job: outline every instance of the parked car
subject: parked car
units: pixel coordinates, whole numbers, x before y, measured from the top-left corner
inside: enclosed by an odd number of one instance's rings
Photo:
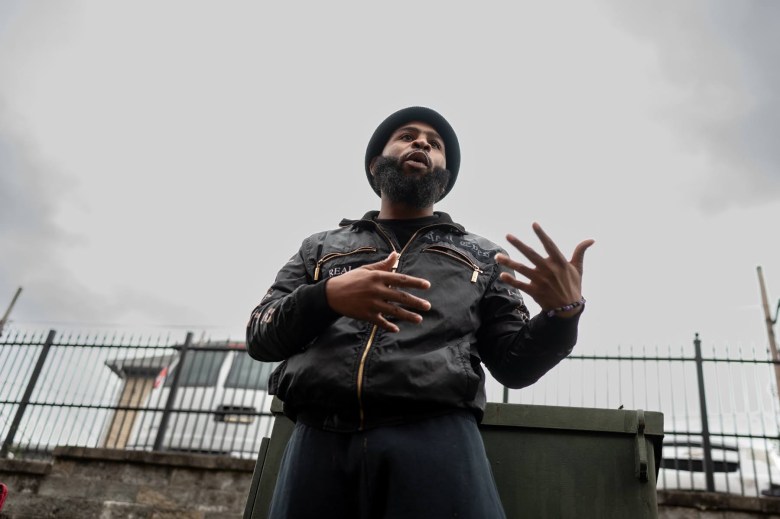
[[[257,455],[262,437],[269,436],[272,423],[270,411],[271,398],[267,391],[268,378],[276,364],[256,361],[247,355],[244,344],[223,341],[218,343],[196,344],[187,349],[182,363],[182,348],[167,359],[157,375],[141,410],[134,418],[125,448],[150,450],[159,441],[163,450],[219,454],[253,458]],[[158,437],[167,405],[171,408],[163,436]],[[173,401],[168,401],[175,385]]]
[[[752,496],[769,495],[764,491],[770,491],[780,479],[780,457],[773,442],[742,439],[729,444],[714,442],[710,445],[712,454],[714,491]],[[683,439],[666,438],[663,445],[661,468],[658,477],[658,489],[707,490],[707,485],[704,464],[704,450],[702,442]]]

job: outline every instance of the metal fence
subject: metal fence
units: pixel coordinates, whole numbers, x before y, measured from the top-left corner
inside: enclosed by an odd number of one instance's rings
[[[657,485],[663,489],[696,489],[755,496],[779,495],[780,465],[778,421],[780,417],[774,367],[778,362],[773,360],[768,350],[705,346],[697,335],[691,343],[677,348],[616,348],[607,354],[573,354],[533,386],[521,390],[504,392],[504,401],[529,404],[661,411],[664,415],[664,435],[663,459]]]
[[[269,398],[265,389],[273,365],[255,361],[247,356],[243,342],[217,341],[194,341],[190,332],[178,344],[167,337],[139,337],[112,335],[59,334],[52,330],[47,333],[26,333],[13,330],[0,340],[0,455],[30,458],[45,457],[58,445],[217,453],[251,458],[256,456],[262,436],[269,435],[272,422]]]
[[[0,435],[3,456],[43,457],[58,445],[217,453],[254,458],[262,437],[271,434],[270,400],[264,388],[273,365],[254,361],[246,355],[243,342],[217,341],[194,341],[190,332],[178,342],[165,338],[100,336],[12,331],[0,339]],[[699,489],[748,495],[779,494],[780,468],[778,419],[780,410],[771,355],[765,350],[704,346],[698,337],[690,344],[677,348],[617,348],[604,354],[574,353],[534,385],[518,391],[505,391],[492,380],[488,385],[490,399],[529,404],[662,411],[665,422],[663,461],[658,482],[659,488]]]

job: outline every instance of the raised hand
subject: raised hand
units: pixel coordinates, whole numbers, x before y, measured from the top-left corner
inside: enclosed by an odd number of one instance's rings
[[[565,306],[580,300],[582,296],[581,292],[584,256],[586,249],[595,243],[592,239],[583,241],[576,246],[571,260],[567,260],[553,241],[543,230],[537,222],[532,226],[547,254],[546,258],[511,234],[507,234],[507,240],[521,252],[534,266],[530,267],[512,259],[503,254],[497,254],[495,259],[499,263],[516,271],[526,277],[529,281],[522,281],[505,272],[500,275],[501,280],[523,291],[533,298],[541,307],[544,312]],[[555,314],[563,317],[570,317],[582,311],[582,306]]]
[[[336,312],[345,316],[373,323],[391,332],[399,332],[399,327],[387,320],[385,316],[392,316],[400,320],[416,323],[422,322],[422,316],[405,308],[426,311],[431,307],[429,302],[399,289],[404,288],[429,289],[430,284],[427,280],[402,274],[391,272],[398,255],[395,251],[384,260],[352,270],[345,274],[329,278],[326,283],[326,295],[329,306]]]

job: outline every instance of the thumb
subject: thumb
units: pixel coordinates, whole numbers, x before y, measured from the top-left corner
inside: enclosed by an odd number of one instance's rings
[[[583,271],[584,255],[586,250],[595,243],[595,240],[590,239],[584,241],[577,245],[574,252],[570,263],[574,266],[581,275]]]
[[[378,262],[364,266],[363,268],[370,270],[374,270],[391,271],[396,261],[398,256],[398,252],[392,251],[388,256],[388,257]]]

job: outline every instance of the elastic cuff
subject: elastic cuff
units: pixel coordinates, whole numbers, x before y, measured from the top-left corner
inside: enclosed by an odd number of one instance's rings
[[[326,282],[321,282],[312,285],[308,285],[299,287],[296,292],[298,310],[300,314],[306,316],[307,320],[312,326],[314,330],[320,331],[329,326],[341,315],[332,310],[328,304],[325,290],[326,286]]]

